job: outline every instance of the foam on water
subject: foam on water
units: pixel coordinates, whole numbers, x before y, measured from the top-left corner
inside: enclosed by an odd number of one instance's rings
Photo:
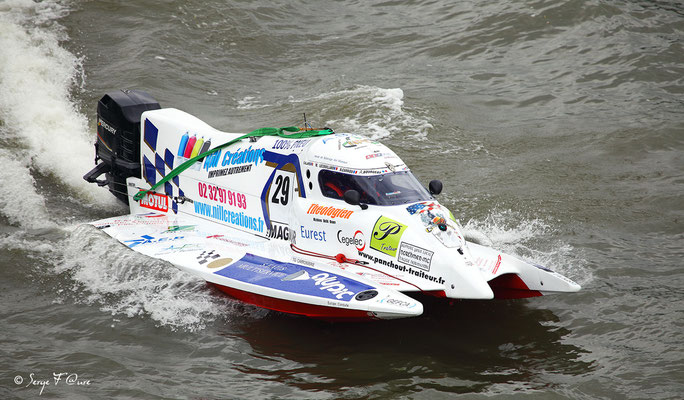
[[[54,223],[50,221],[44,198],[36,191],[34,178],[30,173],[27,160],[19,160],[7,150],[0,148],[0,162],[2,166],[0,170],[0,212],[12,223],[26,228],[33,229],[44,227],[54,227]],[[17,189],[22,190],[18,201]]]
[[[128,317],[147,316],[160,325],[174,329],[193,330],[203,329],[208,323],[217,319],[229,319],[237,315],[247,314],[256,316],[267,314],[263,312],[255,312],[241,304],[211,290],[203,280],[181,271],[165,262],[146,257],[132,251],[105,235],[96,233],[91,227],[81,226],[70,229],[70,234],[62,245],[64,249],[64,257],[56,269],[60,273],[66,273],[88,293],[87,301],[101,305],[102,310],[110,312],[114,315],[124,315]],[[100,260],[93,264],[93,259]]]
[[[20,210],[2,210],[12,222],[33,227],[44,212],[30,176],[30,170],[35,169],[68,185],[79,197],[105,205],[115,204],[114,198],[103,190],[97,190],[82,179],[83,174],[93,167],[94,151],[86,117],[80,113],[71,98],[70,91],[83,85],[84,79],[82,60],[60,46],[60,41],[67,39],[64,30],[53,21],[66,14],[68,10],[58,3],[26,0],[14,0],[0,4],[0,111],[4,139],[13,151],[0,153],[0,164],[12,171],[9,179],[2,179],[0,190],[7,191],[29,198],[29,203],[39,207],[37,219]]]
[[[20,231],[0,238],[0,245],[3,249],[24,251],[28,257],[40,259],[57,275],[67,282],[60,290],[55,292],[56,302],[64,302],[63,296],[74,297],[74,301],[98,305],[100,309],[117,317],[140,317],[151,318],[157,325],[177,329],[193,331],[205,328],[206,324],[218,319],[225,320],[248,317],[259,318],[265,316],[268,312],[232,300],[207,286],[205,281],[181,271],[167,263],[138,254],[123,246],[113,239],[89,226],[79,225],[62,229],[64,237],[53,242],[40,239],[29,233]]]
[[[350,89],[335,90],[310,97],[300,97],[290,96],[285,102],[281,101],[271,104],[263,103],[261,95],[246,96],[236,101],[238,110],[252,110],[296,104],[308,110],[317,110],[311,115],[325,121],[324,125],[332,127],[338,132],[355,133],[365,135],[377,140],[399,133],[409,136],[413,139],[422,140],[427,138],[428,131],[433,127],[425,113],[417,109],[407,109],[404,105],[404,91],[399,88],[382,88],[364,85],[358,85]],[[353,117],[338,118],[342,110],[346,114],[354,113]]]
[[[238,102],[237,108],[241,110],[246,110],[259,109],[269,107],[269,104],[260,104],[260,100],[253,96],[245,96],[240,100],[236,101]]]
[[[213,321],[229,322],[235,319],[261,319],[270,312],[234,300],[211,288],[202,280],[178,269],[166,262],[150,258],[130,250],[105,234],[97,231],[93,226],[79,225],[61,228],[43,229],[38,231],[18,230],[0,236],[0,247],[5,251],[20,251],[26,257],[36,260],[32,268],[22,271],[34,280],[36,276],[59,280],[59,283],[35,283],[49,285],[55,303],[80,302],[97,306],[103,311],[112,314],[115,322],[123,317],[132,318],[149,318],[158,326],[163,326],[174,330],[195,331],[203,329]]]
[[[553,226],[541,219],[527,219],[519,213],[509,210],[494,211],[483,220],[470,219],[463,227],[466,239],[484,245],[492,247],[525,260],[548,267],[557,272],[567,276],[581,285],[590,282],[593,278],[584,260],[571,245],[553,238]]]
[[[355,115],[341,119],[332,118],[326,121],[326,125],[333,127],[338,132],[358,133],[376,139],[384,138],[400,132],[417,139],[425,138],[429,129],[433,127],[429,120],[418,111],[404,109],[404,91],[399,88],[381,88],[372,86],[360,85],[350,89],[323,93],[311,99],[299,100],[292,99],[291,102],[301,102],[316,101],[321,108],[324,115],[339,115],[339,108],[351,108]]]

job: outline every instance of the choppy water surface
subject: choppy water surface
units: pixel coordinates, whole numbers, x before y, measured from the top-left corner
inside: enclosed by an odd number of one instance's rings
[[[0,306],[2,320],[0,398],[474,398],[680,398],[684,392],[684,228],[684,8],[679,1],[430,1],[126,2],[4,0],[0,4]],[[379,138],[401,156],[423,182],[438,177],[446,185],[440,200],[452,209],[470,235],[503,250],[548,266],[584,285],[581,293],[514,301],[458,302],[452,306],[431,304],[422,318],[370,324],[330,324],[286,316],[237,303],[167,264],[133,253],[81,223],[127,212],[107,191],[85,183],[80,177],[92,167],[96,102],[104,92],[120,88],[145,89],[166,106],[188,110],[221,130],[236,131],[300,123],[304,111],[312,124]],[[53,373],[78,374],[71,384],[53,382]]]

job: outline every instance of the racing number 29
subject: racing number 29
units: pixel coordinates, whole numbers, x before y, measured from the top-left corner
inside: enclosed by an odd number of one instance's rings
[[[275,180],[276,188],[273,195],[271,199],[273,203],[278,204],[287,205],[289,198],[288,196],[290,183],[290,177],[281,175],[278,175]]]

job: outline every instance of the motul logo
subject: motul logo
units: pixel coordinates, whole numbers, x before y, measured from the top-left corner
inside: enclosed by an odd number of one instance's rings
[[[168,198],[167,196],[151,192],[148,192],[144,198],[139,201],[140,206],[146,208],[163,212],[168,212]]]

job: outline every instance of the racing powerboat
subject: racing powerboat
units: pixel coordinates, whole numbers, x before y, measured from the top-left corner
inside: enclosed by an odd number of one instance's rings
[[[261,128],[247,134],[221,132],[192,115],[174,108],[162,108],[148,93],[132,90],[109,92],[98,102],[96,167],[83,178],[104,187],[130,206],[130,214],[90,223],[134,251],[162,260],[203,279],[234,298],[271,310],[329,320],[366,320],[411,317],[423,314],[422,294],[447,299],[527,298],[555,292],[578,292],[580,285],[551,270],[465,239],[457,218],[434,198],[441,192],[442,183],[433,179],[426,190],[392,149],[359,134],[335,133],[331,129]]]

